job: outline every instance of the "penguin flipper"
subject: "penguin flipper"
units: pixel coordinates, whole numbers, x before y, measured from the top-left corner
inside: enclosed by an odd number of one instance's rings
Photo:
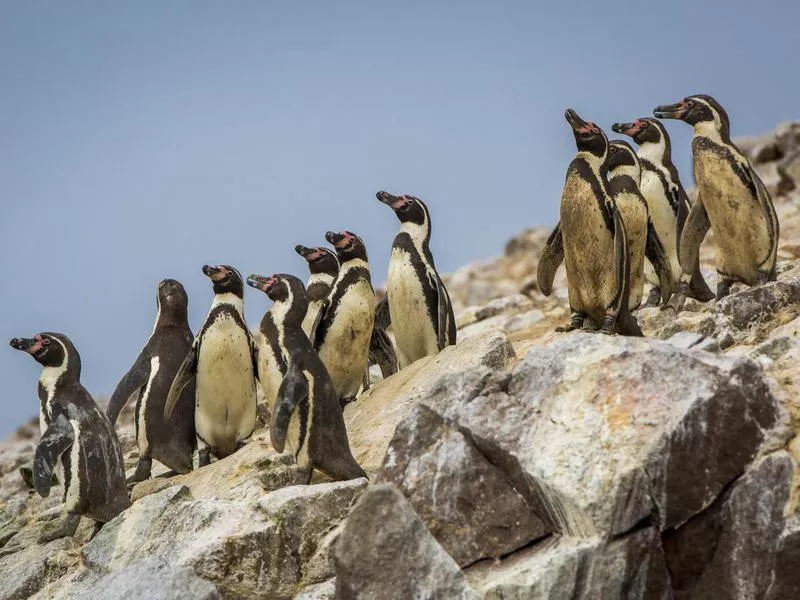
[[[448,343],[447,337],[448,325],[448,298],[442,282],[436,273],[428,273],[429,282],[436,291],[437,299],[437,347],[440,352]]]
[[[284,449],[290,420],[297,406],[303,401],[307,401],[309,393],[308,382],[302,370],[296,366],[296,362],[292,362],[279,388],[276,399],[275,408],[270,427],[270,435],[273,447],[277,452],[282,453]]]
[[[630,265],[630,258],[628,250],[628,239],[622,218],[615,203],[611,207],[614,227],[615,275],[616,290],[615,297],[609,309],[615,316],[614,322],[616,331],[622,335],[643,336],[638,324],[631,314],[629,307]]]
[[[323,341],[322,338],[321,324],[325,314],[330,304],[329,298],[326,298],[321,305],[309,333],[309,338],[315,350],[319,348],[319,344]]]
[[[537,266],[537,282],[540,292],[545,296],[549,296],[552,292],[553,281],[557,270],[563,261],[564,257],[563,237],[560,226],[560,222],[558,222],[553,230],[550,234],[542,251]]]
[[[769,269],[769,275],[771,280],[775,279],[775,269],[780,229],[777,215],[772,201],[768,191],[759,176],[752,167],[748,165],[751,179],[752,178],[757,194],[757,198],[766,222],[768,236],[770,240],[770,245],[769,252],[762,263],[758,266],[767,266]]]
[[[699,252],[700,246],[704,238],[710,227],[710,221],[706,210],[699,195],[697,199],[692,207],[678,241],[678,257],[683,273],[688,274],[692,273],[695,264],[699,264]]]
[[[373,334],[370,343],[370,364],[378,364],[384,379],[397,372],[398,368],[398,363],[394,347],[390,338],[383,328],[374,327]]]
[[[250,344],[251,358],[254,376],[255,380],[260,382],[258,365],[259,355],[259,348],[255,338],[251,334],[250,339]]]
[[[69,449],[75,441],[73,429],[69,422],[63,414],[59,414],[48,426],[36,447],[33,468],[33,477],[34,487],[40,496],[48,497],[52,483],[52,477],[54,468],[61,455]]]
[[[669,299],[675,290],[676,283],[673,277],[671,264],[658,234],[650,218],[648,218],[647,233],[647,237],[645,249],[645,255],[653,267],[657,275],[662,295],[662,300],[665,304]]]
[[[150,357],[143,351],[129,371],[122,378],[114,391],[106,409],[106,413],[111,423],[115,423],[120,413],[131,397],[134,393],[142,388],[148,381],[150,370]]]
[[[194,378],[196,374],[197,362],[200,341],[198,337],[193,344],[189,352],[180,366],[170,387],[164,410],[164,420],[168,422],[180,396],[184,389]]]
[[[386,330],[391,324],[391,316],[388,303],[388,291],[375,306],[375,327]]]

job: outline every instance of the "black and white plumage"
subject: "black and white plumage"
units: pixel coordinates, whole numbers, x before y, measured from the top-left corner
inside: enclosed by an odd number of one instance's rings
[[[779,223],[771,198],[765,186],[747,159],[731,140],[729,118],[723,107],[709,95],[700,94],[687,97],[675,104],[656,107],[653,112],[657,118],[682,120],[694,127],[692,147],[697,198],[688,216],[680,238],[679,255],[683,273],[677,292],[669,304],[675,310],[681,310],[688,291],[693,266],[697,260],[700,246],[708,230],[713,228],[716,246],[716,268],[719,276],[717,299],[729,295],[732,282],[739,281],[749,285],[755,285],[776,279],[776,261],[779,232]]]
[[[630,276],[631,269],[629,243],[622,216],[608,190],[607,171],[608,141],[604,132],[592,122],[583,121],[573,109],[567,109],[565,116],[572,129],[578,151],[568,168],[561,200],[560,221],[550,236],[539,260],[537,278],[541,290],[546,294],[550,291],[555,272],[563,259],[567,273],[571,320],[565,331],[577,328],[596,329],[600,327],[605,332],[641,336],[641,331],[629,308]]]
[[[14,348],[28,353],[43,366],[38,385],[41,437],[36,449],[33,466],[33,480],[36,491],[43,497],[49,496],[54,470],[61,470],[64,483],[64,501],[67,517],[56,530],[43,534],[39,541],[44,542],[74,534],[81,516],[90,518],[99,524],[108,522],[129,506],[122,455],[117,437],[112,424],[80,382],[81,368],[80,356],[71,341],[63,334],[45,332],[30,339],[14,338],[9,344]]]
[[[679,239],[687,217],[691,209],[691,204],[680,180],[677,169],[672,161],[670,138],[662,123],[654,118],[642,118],[630,123],[614,123],[612,131],[631,137],[639,146],[637,154],[641,168],[640,191],[647,203],[649,215],[670,262],[672,278],[677,283],[682,273],[678,256]],[[698,256],[687,295],[703,302],[711,300],[714,296],[701,274]],[[661,289],[658,277],[653,268],[648,268],[646,274],[647,279],[653,286],[646,305],[655,307],[663,297],[665,303],[671,296]]]
[[[326,235],[326,240],[334,246],[340,266],[338,275],[319,313],[311,336],[311,340],[330,376],[337,393],[343,404],[355,398],[362,383],[367,368],[369,348],[375,317],[375,295],[372,287],[366,250],[361,238],[347,231],[337,233],[328,231]]]
[[[309,248],[302,245],[297,245],[294,250],[307,261],[310,275],[305,287],[308,299],[308,309],[302,324],[303,330],[309,337],[318,313],[328,296],[339,271],[339,265],[336,253],[327,248],[321,247]]]
[[[278,274],[268,278],[252,274],[247,281],[249,285],[266,293],[273,301],[272,310],[281,313],[279,337],[284,341],[287,365],[286,372],[278,391],[271,417],[270,432],[272,444],[278,452],[283,452],[287,442],[295,457],[299,468],[298,483],[309,483],[313,469],[320,470],[337,481],[367,476],[352,456],[338,394],[326,369],[301,327],[307,308],[307,296],[302,282],[292,275]]]
[[[223,458],[235,452],[253,432],[256,419],[256,398],[258,351],[244,320],[243,307],[243,281],[238,271],[227,265],[213,267],[205,265],[202,272],[213,282],[214,299],[201,331],[197,335],[172,384],[165,407],[165,419],[169,420],[183,390],[191,381],[195,380],[195,429],[200,443],[200,467],[208,463],[211,455]]]
[[[157,292],[157,314],[152,334],[131,368],[119,382],[108,404],[107,415],[113,424],[132,395],[138,392],[135,415],[136,436],[139,453],[137,468],[129,482],[141,481],[150,477],[153,458],[178,473],[191,472],[196,440],[194,420],[194,385],[190,382],[180,395],[170,421],[164,421],[164,408],[170,387],[183,361],[192,348],[193,336],[188,321],[188,297],[182,284],[172,278],[160,281]]]
[[[401,227],[393,242],[387,280],[387,294],[389,311],[397,349],[397,355],[400,369],[421,358],[438,353],[445,347],[456,343],[456,331],[455,318],[448,293],[437,271],[429,245],[431,234],[431,220],[427,206],[418,198],[406,195],[396,196],[380,190],[376,195],[377,199],[391,208],[401,222]]]

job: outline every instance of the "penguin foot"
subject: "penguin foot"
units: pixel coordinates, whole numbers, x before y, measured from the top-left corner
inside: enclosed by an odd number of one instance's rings
[[[268,408],[265,403],[261,403],[257,405],[257,418],[263,426],[269,426],[271,420],[271,416]]]
[[[614,315],[606,315],[602,325],[598,332],[607,335],[614,335],[616,334],[615,330],[616,318]]]
[[[586,316],[582,313],[577,312],[573,312],[570,319],[570,323],[567,325],[562,327],[558,327],[554,330],[557,332],[569,332],[583,327]]]
[[[210,460],[210,448],[205,448],[198,451],[198,468],[209,465],[211,461]]]
[[[57,539],[74,536],[80,521],[80,515],[70,513],[58,527],[48,532],[43,533],[36,541],[40,544],[44,544]]]
[[[682,310],[685,303],[686,297],[688,290],[688,284],[685,282],[680,282],[677,291],[672,297],[662,308],[662,310],[666,310],[670,309],[675,311],[676,314]]]
[[[149,479],[151,475],[152,458],[144,458],[140,457],[137,466],[136,470],[133,475],[126,480],[128,486]]]
[[[717,287],[716,299],[719,300],[730,295],[733,280],[722,275],[719,281]]]
[[[310,484],[311,479],[313,471],[313,467],[297,467],[297,468],[294,474],[294,481],[296,485],[306,485]]]
[[[100,531],[104,525],[104,523],[97,521],[96,520],[94,526],[93,530],[88,539],[87,542],[92,540]]]
[[[653,287],[650,291],[647,299],[643,308],[656,307],[661,304],[661,291],[660,287]]]
[[[347,397],[345,398],[340,398],[340,405],[342,409],[344,409],[346,405],[347,405],[355,400],[355,397]]]

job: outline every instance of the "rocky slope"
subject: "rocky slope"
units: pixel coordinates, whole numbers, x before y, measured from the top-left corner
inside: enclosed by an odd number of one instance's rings
[[[232,598],[488,598],[769,598],[800,598],[800,479],[797,468],[800,452],[800,193],[787,178],[800,176],[797,128],[786,125],[764,138],[742,141],[775,198],[782,230],[778,281],[758,288],[735,288],[732,297],[703,305],[690,301],[678,318],[654,308],[637,313],[647,340],[552,330],[568,319],[563,269],[558,275],[555,296],[546,299],[534,288],[536,261],[547,230],[527,230],[510,241],[502,257],[462,268],[447,279],[460,327],[458,345],[414,364],[372,388],[344,411],[354,454],[371,479],[332,483],[319,476],[311,486],[291,486],[292,460],[273,451],[262,429],[241,452],[185,476],[149,480],[133,488],[134,505],[87,543],[92,525],[83,522],[76,538],[37,545],[34,538],[58,513],[58,492],[43,500],[27,490],[17,468],[30,463],[38,434],[36,422],[25,425],[0,449],[0,598]],[[129,408],[119,429],[129,469],[137,462]],[[704,273],[714,285],[711,239],[703,247]]]

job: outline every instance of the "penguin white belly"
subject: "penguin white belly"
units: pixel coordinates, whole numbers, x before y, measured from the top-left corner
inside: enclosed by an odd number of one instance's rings
[[[744,185],[727,161],[722,160],[715,154],[700,153],[695,159],[695,171],[701,200],[708,214],[717,248],[716,254],[717,270],[752,285],[758,278],[758,267],[768,256],[770,243],[765,219],[759,203]]]
[[[674,281],[679,281],[682,272],[677,255],[676,215],[673,211],[668,199],[663,185],[657,174],[647,170],[643,170],[641,180],[640,190],[648,205],[649,216],[660,239],[670,262]],[[654,285],[660,285],[652,265],[648,263],[647,272],[647,281]]]
[[[306,468],[310,465],[309,442],[311,432],[315,390],[314,383],[314,378],[309,372],[305,371],[303,373],[308,382],[308,409],[305,427],[305,432],[303,432],[300,414],[300,405],[295,411],[290,420],[287,435],[287,444],[292,452],[295,456],[298,466],[302,468]],[[301,443],[301,434],[303,438]]]
[[[326,334],[324,342],[319,350],[319,355],[330,375],[339,398],[354,398],[362,383],[367,367],[369,346],[374,320],[374,293],[367,281],[359,281],[349,286],[342,297],[331,324]]]
[[[196,428],[199,437],[223,456],[236,451],[237,443],[250,435],[254,429],[256,416],[256,393],[249,339],[246,333],[231,316],[222,315],[204,332],[198,356],[196,383]]]
[[[259,339],[259,380],[263,396],[269,410],[270,415],[274,414],[274,406],[278,390],[283,379],[284,374],[281,372],[278,361],[274,354],[272,349],[265,336],[261,335]]]
[[[438,336],[427,307],[423,287],[412,264],[411,257],[406,251],[394,247],[390,261],[387,280],[388,303],[397,350],[399,366],[403,368],[420,358],[438,353]]]
[[[150,371],[148,379],[138,404],[138,412],[136,416],[136,425],[137,445],[141,457],[149,457],[149,442],[147,433],[146,408],[151,391],[152,383],[156,376],[159,370],[159,356],[152,356],[150,363]]]
[[[305,334],[310,337],[311,330],[324,300],[323,300],[309,302],[307,311],[302,323],[301,327]]]
[[[577,176],[572,175],[568,177],[563,193],[560,212],[564,247],[564,256],[568,285],[568,294],[571,310],[588,314],[593,320],[601,322],[605,315],[606,310],[612,303],[616,294],[616,275],[615,250],[613,234],[607,228],[595,195],[588,182]]]

